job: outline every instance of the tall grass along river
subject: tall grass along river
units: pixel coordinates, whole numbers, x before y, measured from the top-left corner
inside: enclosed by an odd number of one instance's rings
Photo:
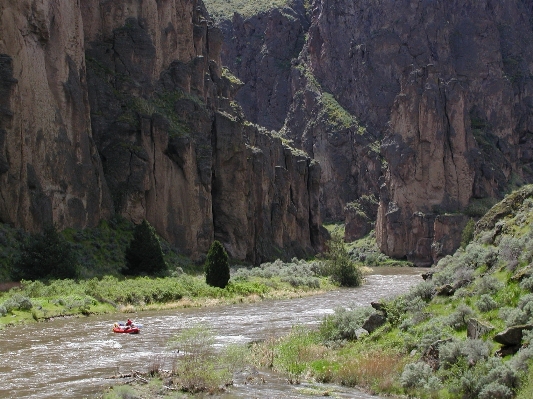
[[[288,300],[265,301],[258,303],[152,312],[142,312],[135,315],[111,315],[58,319],[48,322],[8,328],[0,332],[0,398],[79,398],[94,397],[105,388],[121,381],[108,378],[120,374],[130,373],[134,370],[145,371],[151,363],[170,361],[167,343],[171,337],[189,326],[201,324],[213,329],[216,335],[217,344],[222,346],[232,343],[245,343],[282,335],[290,331],[291,326],[298,324],[307,325],[318,324],[324,315],[331,313],[339,306],[366,306],[374,301],[406,292],[413,285],[422,281],[420,276],[424,269],[402,268],[377,268],[366,279],[366,283],[359,288],[338,290],[315,296]],[[266,372],[263,377],[265,384],[247,385],[236,376],[234,385],[219,398],[295,398],[306,397],[305,390],[300,386],[289,385],[281,376]],[[113,334],[111,330],[114,321],[134,317],[137,322],[144,325],[139,335]],[[350,388],[335,387],[336,396],[347,398],[373,398],[371,396]]]

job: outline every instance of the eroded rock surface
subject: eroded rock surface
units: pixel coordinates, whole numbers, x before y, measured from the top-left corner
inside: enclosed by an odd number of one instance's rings
[[[318,193],[321,172],[318,164],[265,131],[246,122],[241,109],[234,101],[239,84],[221,69],[220,56],[222,37],[219,29],[214,27],[201,1],[170,0],[166,1],[142,0],[106,2],[90,0],[76,2],[23,0],[3,2],[0,7],[0,220],[28,230],[39,230],[43,223],[54,222],[60,228],[93,226],[102,218],[118,213],[137,223],[146,218],[173,246],[196,259],[202,258],[214,238],[220,239],[232,257],[255,262],[285,256],[307,256],[321,247]]]
[[[292,67],[287,82],[291,94],[282,133],[322,165],[320,204],[323,219],[342,221],[345,205],[371,193],[379,199],[379,209],[375,218],[378,243],[383,253],[398,258],[406,258],[421,266],[430,265],[459,247],[460,233],[468,218],[460,213],[480,216],[485,209],[477,209],[486,200],[501,197],[503,192],[523,182],[531,182],[533,124],[532,113],[533,34],[530,23],[533,5],[531,1],[425,1],[405,0],[393,2],[319,0],[306,10],[309,23],[306,41],[298,57],[290,59]],[[275,33],[255,17],[243,21],[236,17],[232,20],[233,31],[245,35],[248,49],[240,53],[242,65],[228,62],[247,87],[241,100],[248,103],[250,109],[266,109],[259,97],[265,89],[260,78],[275,74],[264,56],[248,56],[268,52],[269,39],[284,34],[288,44],[293,33],[305,25],[297,17],[290,28],[283,23]],[[226,37],[224,53],[235,59],[239,47],[229,42]],[[261,20],[275,21],[280,10],[261,15]],[[294,0],[287,9],[298,10],[301,2]],[[356,220],[356,224],[363,232],[370,227]],[[281,77],[274,86],[279,90]],[[258,34],[262,39],[252,40]]]

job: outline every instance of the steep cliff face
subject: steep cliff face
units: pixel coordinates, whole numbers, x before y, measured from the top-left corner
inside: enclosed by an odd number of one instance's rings
[[[85,70],[83,24],[79,7],[71,2],[53,1],[3,1],[0,7],[0,220],[33,231],[39,230],[43,223],[55,222],[61,229],[68,226],[79,227],[95,224],[98,220],[110,214],[110,202],[104,182],[101,164],[91,134]]]
[[[322,165],[320,204],[324,219],[342,220],[344,206],[365,195],[374,194],[379,201],[376,223],[377,238],[382,251],[391,256],[409,259],[420,265],[430,264],[459,245],[461,228],[468,218],[459,214],[490,198],[499,198],[510,185],[532,181],[531,166],[531,98],[533,62],[533,34],[531,26],[532,1],[423,1],[405,0],[392,2],[316,0],[309,10],[310,23],[306,42],[298,58],[293,60],[288,82],[292,100],[287,109],[283,132]],[[233,26],[247,26],[247,41],[261,27],[253,17],[241,23],[234,17]],[[246,85],[259,79],[249,77],[237,67],[237,74]],[[224,54],[234,54],[235,43],[226,41]],[[253,68],[267,74],[269,67],[256,61]],[[347,221],[354,221],[354,215],[347,209]],[[259,92],[264,89],[250,84],[250,89]],[[277,31],[286,34],[292,30],[286,27]],[[256,97],[251,95],[246,100],[256,104]],[[266,17],[274,19],[275,12]]]
[[[91,226],[103,217],[118,213],[136,222],[147,218],[158,232],[184,253],[200,259],[214,238],[222,240],[231,256],[255,262],[280,256],[312,254],[320,245],[318,230],[320,219],[317,204],[319,167],[266,132],[244,121],[240,107],[232,100],[240,83],[220,69],[221,33],[210,22],[202,2],[179,0],[155,1],[126,0],[116,2],[85,0],[68,5],[53,0],[43,1],[4,2],[0,7],[0,80],[0,176],[1,180],[0,221],[35,230],[44,222],[53,221],[61,228]]]
[[[284,8],[271,10],[246,19],[236,14],[231,21],[224,21],[220,23],[224,36],[224,45],[222,51],[222,62],[243,81],[244,85],[237,96],[247,118],[270,129],[280,129],[287,139],[292,140],[296,146],[320,163],[322,171],[320,183],[321,190],[319,200],[321,216],[326,220],[344,220],[346,204],[369,192],[377,192],[380,173],[379,144],[376,138],[367,134],[363,125],[350,113],[340,105],[332,94],[324,89],[307,62],[299,54],[308,50],[304,46],[309,29],[311,16],[308,2],[293,0]],[[367,222],[365,228],[371,225]]]
[[[270,129],[278,130],[283,127],[289,106],[292,101],[289,82],[291,67],[291,61],[299,56],[305,41],[305,34],[309,27],[308,16],[303,1],[298,0],[283,9],[274,9],[245,19],[236,12],[232,21],[221,21],[220,26],[224,36],[224,45],[222,49],[222,63],[226,66],[245,83],[236,96],[236,100],[240,103],[247,118],[255,123]]]

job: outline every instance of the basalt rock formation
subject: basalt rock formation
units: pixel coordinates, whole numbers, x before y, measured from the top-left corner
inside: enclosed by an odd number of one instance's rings
[[[94,226],[101,219],[118,213],[137,223],[146,218],[166,240],[185,253],[199,260],[215,238],[222,242],[232,257],[257,263],[278,257],[304,256],[315,252],[321,245],[318,195],[321,170],[317,163],[267,131],[246,121],[234,98],[240,82],[221,68],[220,55],[222,36],[210,20],[202,2],[194,0],[127,0],[121,1],[81,0],[77,2],[21,0],[1,2],[0,14],[0,221],[31,231],[40,230],[45,223],[53,222],[60,228]]]
[[[270,123],[269,127],[278,128],[283,113],[283,134],[322,165],[320,204],[323,219],[354,221],[354,214],[344,207],[365,195],[374,195],[379,201],[375,223],[378,244],[385,254],[398,258],[406,258],[419,265],[430,265],[459,246],[462,228],[471,216],[480,216],[490,203],[512,187],[532,180],[533,108],[533,2],[529,0],[435,1],[402,0],[393,2],[315,0],[307,10],[307,17],[300,16],[305,2],[294,0],[284,10],[275,10],[244,20],[237,16],[221,24],[225,37],[222,59],[244,83],[242,102],[248,103],[244,113],[252,122]],[[278,94],[284,92],[280,79],[285,77],[291,100],[286,106],[276,108],[275,115],[259,115],[253,110],[264,109],[269,100],[279,105]],[[293,57],[296,32],[306,38],[300,55]],[[271,61],[277,53],[281,65],[291,65],[290,73],[280,74]],[[266,90],[276,76],[275,92]],[[370,227],[360,220],[355,222],[366,231]],[[279,46],[284,40],[288,44],[284,53]]]
[[[81,0],[73,3],[56,0],[7,0],[0,3],[0,221],[35,232],[51,221],[60,228],[93,226],[101,219],[118,213],[136,222],[146,218],[161,235],[186,254],[199,259],[216,237],[233,257],[256,262],[281,256],[304,256],[321,247],[320,220],[347,222],[347,239],[357,238],[374,228],[380,248],[385,254],[427,266],[459,247],[461,228],[511,187],[533,181],[533,14],[533,0],[453,0],[380,2],[365,0],[292,0],[287,7],[244,18],[237,15],[215,27],[201,0]]]

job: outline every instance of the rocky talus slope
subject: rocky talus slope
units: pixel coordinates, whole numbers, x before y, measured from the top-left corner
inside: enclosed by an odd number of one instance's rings
[[[0,222],[37,232],[46,223],[53,222],[60,228],[93,226],[101,219],[118,213],[137,223],[146,218],[163,237],[184,253],[198,258],[205,254],[212,239],[220,239],[232,257],[255,262],[280,256],[303,256],[315,252],[321,245],[318,195],[321,170],[318,164],[300,151],[295,150],[269,132],[246,121],[233,96],[241,83],[221,67],[220,54],[222,35],[210,20],[202,2],[194,0],[142,0],[119,1],[81,0],[77,2],[23,0],[0,3]]]
[[[423,1],[405,0],[390,2],[330,0],[303,1],[294,0],[285,8],[267,11],[245,19],[238,15],[219,24],[225,36],[221,60],[245,83],[239,98],[247,119],[281,131],[322,166],[320,208],[325,220],[344,220],[359,227],[364,234],[374,223],[381,250],[391,256],[408,259],[419,265],[429,265],[458,248],[462,228],[470,216],[481,216],[487,208],[515,185],[533,181],[531,148],[533,143],[532,95],[533,58],[532,1],[512,0]],[[359,199],[372,194],[378,201],[368,213],[352,211],[368,207],[368,201]]]

